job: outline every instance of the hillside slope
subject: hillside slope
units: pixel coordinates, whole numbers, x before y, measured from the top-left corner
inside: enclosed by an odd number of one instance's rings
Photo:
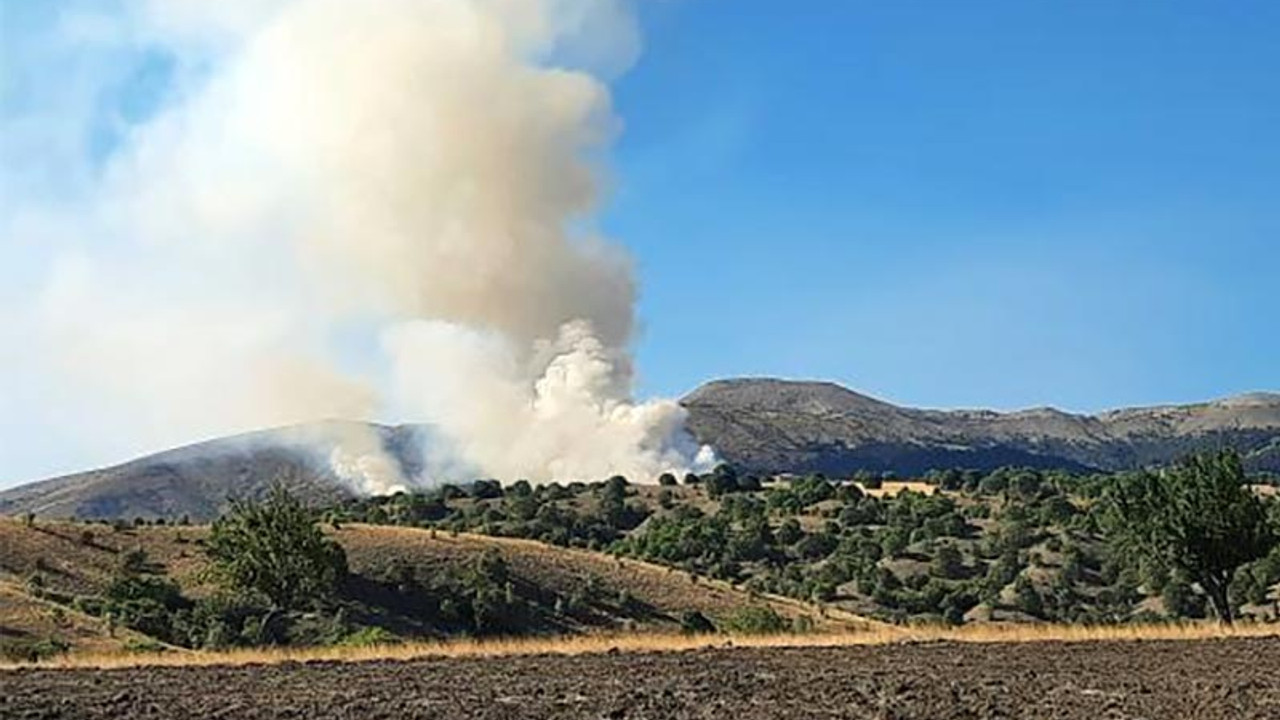
[[[359,620],[403,638],[441,637],[452,632],[429,614],[407,604],[397,587],[408,577],[425,580],[464,573],[484,556],[499,557],[509,570],[512,590],[528,610],[517,634],[580,633],[616,630],[678,631],[683,613],[694,610],[717,622],[750,605],[766,604],[786,618],[807,617],[819,628],[840,629],[864,624],[848,614],[821,614],[815,607],[792,599],[754,596],[727,584],[635,560],[527,541],[395,527],[346,524],[330,532],[347,553],[351,575],[348,591],[365,609]],[[39,521],[31,524],[0,518],[0,639],[7,643],[57,640],[76,650],[108,650],[137,635],[120,629],[110,638],[103,620],[77,613],[75,600],[102,597],[117,574],[123,554],[138,548],[145,551],[150,571],[176,581],[186,597],[207,599],[214,591],[204,580],[205,561],[202,544],[208,528],[200,526],[146,526],[121,529],[82,523]]]
[[[1168,462],[1193,449],[1231,445],[1243,453],[1252,469],[1280,472],[1280,393],[1257,393],[1192,405],[1126,409],[1081,416],[1046,407],[1005,413],[982,410],[926,410],[900,407],[855,393],[835,384],[767,379],[732,379],[706,383],[680,401],[689,413],[689,429],[699,441],[713,446],[724,460],[758,472],[822,472],[839,475],[861,470],[917,475],[932,469],[969,468],[984,470],[1007,465],[1075,470],[1120,470]]]
[[[94,519],[179,518],[184,515],[195,521],[207,521],[218,515],[230,497],[259,497],[275,482],[283,482],[293,493],[310,502],[325,504],[353,495],[352,484],[336,477],[327,460],[333,448],[352,435],[376,438],[399,463],[405,476],[416,474],[420,455],[414,426],[391,427],[348,421],[325,421],[305,425],[274,429],[216,439],[147,456],[123,464],[23,485],[0,493],[0,515],[17,515],[30,512],[43,517]]]

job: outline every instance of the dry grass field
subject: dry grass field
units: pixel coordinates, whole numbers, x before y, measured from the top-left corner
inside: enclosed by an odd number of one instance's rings
[[[497,552],[517,575],[541,587],[562,588],[593,582],[607,594],[629,593],[662,615],[671,616],[685,610],[694,610],[718,619],[748,603],[766,603],[781,615],[791,618],[807,616],[819,630],[838,630],[872,625],[865,619],[833,609],[822,609],[793,599],[768,595],[752,596],[724,582],[641,561],[577,549],[552,546],[535,541],[468,534],[434,533],[418,529],[346,524],[332,535],[342,543],[355,572],[377,574],[393,563],[410,563],[424,576],[446,565],[461,565],[485,551]]]
[[[859,487],[866,494],[876,497],[893,497],[903,492],[908,491],[926,495],[932,495],[940,491],[937,485],[916,481],[884,481],[879,488],[868,488],[858,482]]]
[[[108,525],[38,520],[31,527],[16,519],[0,518],[0,579],[22,584],[38,573],[49,589],[70,594],[91,594],[100,592],[109,584],[123,553],[136,548],[145,550],[150,561],[187,587],[196,585],[195,579],[204,562],[198,542],[205,534],[205,528],[176,526],[160,527],[151,526],[114,530]]]
[[[126,656],[128,647],[141,645],[146,641],[146,637],[126,629],[109,630],[106,621],[32,596],[22,587],[9,582],[0,582],[0,637],[59,638],[68,648],[87,655]]]
[[[362,662],[378,660],[404,661],[425,658],[499,657],[529,655],[582,655],[626,653],[665,653],[720,648],[825,648],[904,644],[972,644],[1196,642],[1253,638],[1280,640],[1280,624],[1245,623],[1227,627],[1213,622],[1170,624],[1089,626],[1041,624],[974,624],[956,627],[871,625],[854,631],[775,634],[771,635],[695,635],[668,633],[585,634],[564,636],[450,640],[355,647],[286,648],[252,648],[220,652],[171,650],[160,652],[124,652],[113,649],[60,656],[36,663],[0,663],[0,668],[11,669],[28,666],[106,669],[136,667],[226,666],[313,662]]]
[[[836,609],[824,609],[789,598],[751,595],[726,583],[643,562],[530,541],[392,527],[349,524],[328,531],[345,547],[353,574],[382,578],[398,568],[411,567],[418,577],[426,578],[468,565],[484,552],[499,554],[517,580],[537,590],[565,594],[590,586],[599,597],[631,597],[644,611],[639,618],[610,615],[607,608],[585,619],[563,618],[561,630],[572,633],[672,632],[678,630],[681,613],[693,610],[718,620],[747,605],[767,605],[786,618],[804,617],[817,631],[836,632],[870,627],[874,624]],[[139,640],[123,630],[111,636],[101,620],[32,596],[32,578],[38,578],[43,589],[66,596],[91,596],[103,593],[126,552],[138,548],[144,550],[151,566],[177,581],[187,596],[199,598],[212,591],[202,580],[204,527],[148,526],[115,530],[108,526],[38,520],[30,527],[18,520],[0,518],[0,638],[58,639],[74,653],[110,651]]]

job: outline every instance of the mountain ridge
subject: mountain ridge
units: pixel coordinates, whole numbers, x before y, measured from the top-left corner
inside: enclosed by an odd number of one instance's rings
[[[829,382],[760,378],[727,378],[704,383],[679,401],[688,413],[686,428],[698,442],[713,446],[721,458],[756,473],[823,472],[836,477],[863,471],[911,476],[950,467],[986,470],[1006,464],[1080,472],[1125,470],[1170,461],[1190,451],[1227,445],[1239,449],[1251,470],[1280,473],[1280,393],[1261,391],[1183,405],[1120,408],[1093,414],[1077,414],[1046,406],[1004,412],[988,409],[931,409],[904,407]],[[0,491],[0,514],[90,518],[177,517],[206,520],[217,515],[230,496],[258,496],[279,480],[309,501],[325,504],[358,493],[332,470],[327,456],[343,437],[358,433],[374,439],[399,465],[400,474],[411,479],[421,475],[423,426],[328,420],[213,439],[137,458],[117,465],[38,481]]]
[[[861,470],[915,474],[946,466],[988,469],[992,463],[1109,471],[1167,462],[1190,450],[1229,444],[1248,455],[1280,440],[1280,393],[1255,392],[1191,404],[1123,408],[1092,414],[1071,413],[1047,406],[1004,412],[986,409],[924,409],[898,406],[830,383],[769,378],[738,378],[712,381],[694,390],[681,401],[689,414],[689,429],[698,440],[712,444],[724,459],[762,472],[813,471],[844,473]],[[1261,455],[1254,468],[1280,473],[1280,465]]]

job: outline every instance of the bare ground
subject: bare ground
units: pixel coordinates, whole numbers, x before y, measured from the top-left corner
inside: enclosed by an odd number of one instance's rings
[[[1190,641],[1131,641],[1003,643],[930,643],[832,648],[731,648],[665,653],[525,656],[202,667],[151,667],[113,670],[23,669],[0,672],[0,718],[353,718],[733,718],[737,720],[792,718],[958,719],[962,718],[1213,719],[1280,719],[1280,639],[1272,637]]]

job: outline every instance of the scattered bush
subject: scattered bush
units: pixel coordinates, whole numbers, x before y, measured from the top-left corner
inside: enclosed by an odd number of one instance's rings
[[[49,659],[68,652],[71,646],[64,640],[53,637],[41,639],[15,638],[6,638],[0,639],[0,656],[10,662],[37,662]]]
[[[338,644],[343,646],[356,647],[368,647],[395,644],[401,641],[396,636],[383,628],[374,626],[361,628],[344,637]]]
[[[700,612],[696,611],[685,611],[680,617],[681,628],[684,633],[691,634],[707,634],[716,632],[716,626],[704,615]]]
[[[722,629],[730,633],[749,634],[772,634],[786,632],[791,628],[791,624],[771,607],[759,605],[742,608],[729,615],[722,624]]]

